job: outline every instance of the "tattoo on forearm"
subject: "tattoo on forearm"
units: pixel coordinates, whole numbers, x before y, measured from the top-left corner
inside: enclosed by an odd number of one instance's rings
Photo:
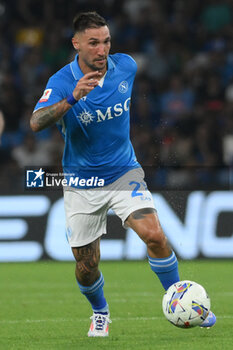
[[[155,212],[155,209],[151,208],[143,208],[145,209],[140,209],[135,211],[131,214],[132,218],[136,220],[142,219],[146,217],[146,214],[150,214]]]
[[[36,131],[39,131],[44,129],[52,125],[62,118],[65,113],[72,107],[67,101],[65,98],[57,103],[51,106],[40,109],[37,111],[33,113],[31,120],[31,124],[36,126],[35,127]]]

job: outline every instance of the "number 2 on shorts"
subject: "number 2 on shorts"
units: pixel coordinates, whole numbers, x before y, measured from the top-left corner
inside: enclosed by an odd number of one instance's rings
[[[134,197],[138,196],[142,196],[143,194],[142,192],[138,192],[138,191],[140,187],[140,183],[135,181],[132,181],[128,184],[131,185],[135,185],[134,189],[132,191],[131,196]]]

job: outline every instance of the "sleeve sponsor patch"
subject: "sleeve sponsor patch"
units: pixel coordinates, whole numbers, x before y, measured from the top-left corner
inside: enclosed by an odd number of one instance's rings
[[[45,102],[48,101],[49,98],[51,94],[52,90],[53,89],[46,89],[43,94],[39,101],[41,104],[41,102]]]

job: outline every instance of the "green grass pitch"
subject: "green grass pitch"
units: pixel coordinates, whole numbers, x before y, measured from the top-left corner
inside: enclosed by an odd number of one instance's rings
[[[108,338],[88,338],[87,333],[90,323],[89,317],[92,313],[89,305],[79,291],[74,278],[74,263],[49,262],[0,264],[0,350],[12,349],[37,350],[69,350],[74,349],[78,350],[115,349],[122,350],[187,349],[191,350],[204,349],[230,350],[233,346],[233,286],[232,261],[198,260],[199,261],[180,262],[180,271],[181,279],[190,279],[202,284],[207,290],[210,296],[212,304],[212,309],[217,315],[217,324],[211,329],[202,329],[198,327],[191,329],[179,329],[170,324],[163,316],[161,306],[163,290],[159,282],[150,269],[146,261],[140,262],[102,262],[100,266],[105,278],[105,295],[110,306],[112,323],[110,327],[110,334]]]

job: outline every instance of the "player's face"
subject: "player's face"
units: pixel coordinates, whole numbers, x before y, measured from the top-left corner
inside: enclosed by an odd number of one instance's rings
[[[97,70],[105,72],[107,65],[107,59],[109,52],[111,44],[111,40],[109,30],[107,26],[101,26],[103,27],[86,29],[85,31],[80,33],[76,33],[72,41],[74,48],[78,51],[79,55],[79,63],[80,67],[84,74],[88,72]]]

